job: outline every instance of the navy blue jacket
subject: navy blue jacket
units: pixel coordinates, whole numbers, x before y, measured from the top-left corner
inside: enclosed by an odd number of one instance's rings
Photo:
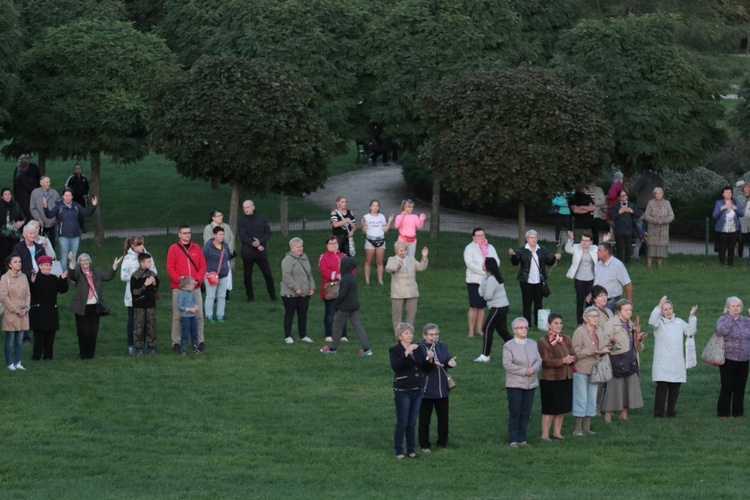
[[[441,399],[449,396],[449,390],[447,384],[447,375],[445,370],[449,369],[447,364],[451,357],[446,343],[438,342],[435,346],[435,355],[437,360],[444,365],[444,369],[435,364],[429,363],[428,368],[424,370],[424,376],[423,399]],[[425,341],[419,343],[420,347],[418,350],[423,352],[425,357],[427,352],[432,346]]]

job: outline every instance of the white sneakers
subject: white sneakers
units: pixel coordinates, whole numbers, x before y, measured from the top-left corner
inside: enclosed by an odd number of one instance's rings
[[[27,370],[22,366],[23,365],[19,362],[14,365],[15,364],[11,364],[7,366],[7,369],[11,371],[23,371]]]
[[[312,343],[313,341],[312,339],[306,336],[301,339],[300,340],[304,342]]]
[[[473,361],[478,362],[486,363],[490,361],[490,356],[481,355]]]
[[[11,364],[7,366],[7,369],[11,371],[15,371],[16,369],[15,365]]]
[[[295,341],[291,338],[293,337],[285,337],[285,343],[288,344],[293,344],[294,342]]]

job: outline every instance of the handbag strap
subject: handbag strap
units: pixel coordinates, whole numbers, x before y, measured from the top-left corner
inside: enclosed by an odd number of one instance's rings
[[[197,266],[188,252],[182,244],[183,243],[177,242],[176,244],[180,247],[185,254],[190,262],[194,267],[196,271],[196,273],[198,272],[198,268]]]
[[[220,258],[217,270],[217,275],[221,273],[220,272],[222,264],[224,251],[224,243],[222,243],[220,254]]]

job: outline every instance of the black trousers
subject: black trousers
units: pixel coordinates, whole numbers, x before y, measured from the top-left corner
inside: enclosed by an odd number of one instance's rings
[[[32,360],[42,360],[40,359],[51,360],[53,357],[53,348],[56,331],[50,331],[34,330]]]
[[[735,246],[737,239],[737,232],[728,233],[720,232],[715,232],[716,240],[716,246],[719,256],[720,264],[724,265],[733,266],[735,251]]]
[[[744,414],[744,397],[746,384],[748,375],[749,361],[737,361],[726,359],[725,364],[720,366],[721,387],[717,407],[717,412],[719,417],[728,417],[731,409],[731,415],[735,417],[742,417]]]
[[[266,254],[260,256],[247,258],[243,257],[244,271],[244,285],[248,299],[254,300],[254,295],[252,278],[253,272],[253,266],[257,264],[265,280],[266,286],[271,301],[276,299],[275,287],[270,265]]]
[[[429,399],[423,398],[420,409],[419,418],[418,440],[420,448],[431,448],[431,444],[429,440],[429,430],[433,408],[437,416],[438,438],[436,444],[439,447],[447,447],[449,428],[449,397],[438,399]]]
[[[665,405],[666,400],[666,417],[676,417],[676,404],[682,383],[660,382],[656,382],[657,385],[655,393],[654,408],[654,417],[664,417]]]
[[[743,258],[744,248],[747,244],[748,248],[748,257],[750,257],[750,232],[747,233],[741,232],[738,237],[737,253],[737,257]]]
[[[493,335],[496,330],[505,342],[509,341],[512,337],[508,330],[507,323],[507,317],[509,310],[509,306],[504,307],[496,308],[490,308],[485,320],[483,331],[484,334],[483,343],[484,341],[482,354],[486,356],[490,356],[493,340]]]
[[[75,315],[78,341],[79,347],[79,355],[81,359],[90,359],[94,358],[96,348],[99,325],[100,318],[96,311],[96,304],[86,305],[84,316]]]
[[[281,296],[285,311],[284,320],[284,331],[285,337],[291,337],[295,312],[298,319],[298,328],[299,338],[301,339],[307,336],[307,316],[310,299],[310,295],[290,297]]]
[[[579,325],[583,324],[583,312],[586,306],[585,299],[591,291],[593,287],[594,281],[583,281],[575,279],[574,281],[574,285],[576,296],[576,316],[578,324]]]
[[[534,284],[530,284],[526,282],[519,282],[522,296],[522,301],[523,317],[528,321],[530,329],[536,327],[538,320],[538,310],[542,308],[542,302],[543,298],[542,291],[542,287],[541,283]],[[532,302],[533,304],[533,317],[532,314]]]
[[[615,234],[615,256],[625,264],[629,263],[631,258],[632,253],[633,237],[632,233],[630,234]]]

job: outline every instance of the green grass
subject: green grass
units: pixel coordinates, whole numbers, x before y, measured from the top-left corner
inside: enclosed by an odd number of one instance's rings
[[[472,363],[480,351],[480,339],[466,339],[466,300],[461,259],[463,240],[447,237],[431,244],[431,267],[418,275],[421,294],[416,323],[437,322],[459,365],[454,372],[458,385],[451,398],[451,431],[449,449],[397,463],[391,450],[394,416],[387,350],[393,344],[388,287],[360,285],[363,318],[375,355],[364,359],[357,357],[358,342],[343,343],[337,356],[324,356],[316,352],[322,345],[322,302],[316,295],[309,312],[311,344],[283,344],[282,307],[258,291],[256,303],[243,302],[239,266],[225,324],[206,326],[207,354],[182,360],[169,352],[169,303],[163,299],[159,303],[158,328],[161,351],[156,358],[129,358],[126,353],[121,281],[106,283],[104,295],[114,312],[102,320],[96,360],[77,362],[73,316],[66,310],[70,295],[61,297],[62,325],[53,362],[31,362],[29,346],[23,351],[27,373],[3,372],[4,452],[0,458],[0,489],[7,498],[273,498],[290,497],[327,498],[460,497],[471,498],[592,498],[611,492],[623,497],[738,497],[750,486],[743,458],[750,431],[744,420],[718,421],[714,413],[719,384],[718,370],[703,363],[690,371],[678,404],[678,419],[656,421],[650,416],[653,397],[650,369],[653,342],[650,338],[643,356],[642,386],[646,408],[632,411],[629,422],[607,425],[595,418],[596,436],[574,439],[570,415],[565,420],[566,442],[539,442],[539,397],[535,403],[530,426],[531,449],[510,450],[506,443],[506,402],[501,358],[502,340],[496,338],[491,364]],[[644,322],[661,295],[668,294],[683,318],[694,303],[699,304],[698,345],[701,350],[728,295],[744,296],[744,283],[736,277],[746,269],[699,265],[693,258],[669,258],[664,269],[646,269],[643,260],[631,264],[637,313]],[[572,282],[564,277],[568,259],[550,274],[551,295],[544,306],[564,313],[567,335],[573,331],[574,301]],[[520,293],[507,258],[502,267],[511,303],[511,318],[520,315]],[[121,243],[111,239],[105,248],[92,251],[95,265],[106,265]],[[317,259],[324,233],[306,233],[308,257]],[[147,237],[147,245],[154,253],[162,275],[165,240]],[[276,282],[284,249],[280,243],[270,246]],[[503,256],[511,241],[493,241]]]

